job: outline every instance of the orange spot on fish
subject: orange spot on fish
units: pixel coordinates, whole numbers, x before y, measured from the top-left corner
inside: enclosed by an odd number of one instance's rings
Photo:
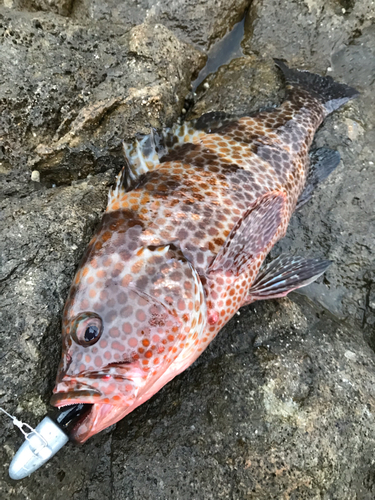
[[[82,300],[80,305],[83,310],[87,310],[89,306],[89,303],[87,299],[83,299],[85,300]]]
[[[125,350],[125,347],[119,342],[117,341],[113,341],[111,345],[112,349],[122,352],[126,351]]]
[[[146,313],[145,315],[144,311],[138,310],[136,314],[136,319],[137,317],[138,321],[143,322],[146,320]]]
[[[120,332],[118,328],[117,327],[113,327],[108,331],[110,332],[108,332],[111,337],[116,338],[120,336]]]
[[[123,323],[122,328],[123,332],[126,334],[131,334],[132,332],[132,325],[129,323]]]
[[[111,237],[111,232],[109,231],[107,231],[102,234],[102,239],[104,242],[108,241]]]
[[[138,340],[133,337],[132,338],[128,340],[128,345],[129,343],[130,347],[137,347],[138,343]]]
[[[132,280],[132,275],[130,274],[128,274],[124,276],[121,281],[122,286],[126,287],[130,284]]]
[[[141,260],[140,260],[133,264],[133,266],[131,268],[131,272],[136,274],[137,273],[142,269],[143,265],[143,261]]]

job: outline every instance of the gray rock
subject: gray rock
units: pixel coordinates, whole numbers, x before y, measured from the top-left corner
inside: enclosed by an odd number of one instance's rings
[[[375,472],[373,462],[375,427],[375,348],[374,225],[374,67],[375,36],[370,23],[375,11],[371,2],[309,0],[302,2],[254,0],[245,22],[244,55],[221,68],[201,85],[190,118],[215,109],[241,114],[280,103],[285,89],[271,57],[284,57],[292,64],[328,74],[361,90],[361,97],[327,119],[315,138],[315,145],[337,148],[343,162],[316,193],[312,201],[293,217],[287,235],[271,253],[289,252],[327,257],[335,262],[319,282],[286,299],[254,304],[237,314],[194,365],[122,421],[79,447],[68,444],[46,466],[18,484],[7,478],[7,467],[22,438],[3,415],[0,454],[3,465],[0,481],[0,498],[15,499],[95,500],[100,499],[277,499],[372,500],[375,495]],[[5,2],[0,12],[0,58],[2,69],[0,80],[1,269],[0,405],[34,426],[46,415],[59,357],[61,312],[74,271],[105,206],[108,189],[122,163],[120,141],[172,121],[181,113],[190,83],[203,63],[203,54],[186,42],[206,49],[242,16],[246,2],[96,2]],[[61,17],[63,5],[69,5],[70,17]],[[31,171],[38,171],[40,183],[31,179]]]
[[[315,70],[321,72],[326,71],[331,64],[332,55],[344,45],[350,43],[361,34],[362,30],[371,25],[375,16],[374,6],[371,0],[358,1],[354,0],[309,0],[298,2],[291,2],[275,0],[253,0],[246,21],[246,35],[242,44],[245,53],[254,53],[262,57],[283,57],[292,65],[298,67],[313,64]]]
[[[112,441],[114,479],[112,497],[118,499],[139,499],[192,498],[212,499],[223,498],[264,500],[285,498],[302,499],[351,499],[354,492],[361,498],[371,498],[375,490],[372,461],[374,441],[374,390],[373,385],[374,355],[358,331],[345,328],[325,311],[300,301],[285,300],[268,304],[256,304],[244,311],[223,329],[220,336],[196,364],[156,395],[146,408],[139,408],[118,425]]]
[[[218,0],[214,1],[200,0],[160,0],[156,2],[152,0],[140,0],[135,7],[128,2],[119,2],[115,0],[84,0],[73,7],[72,17],[82,22],[87,22],[91,23],[93,19],[100,22],[105,20],[115,24],[130,25],[139,24],[145,19],[160,23],[168,27],[181,39],[202,49],[208,49],[213,43],[224,35],[237,22],[242,18],[251,1],[247,0]]]
[[[17,9],[23,9],[31,11],[49,11],[54,12],[62,16],[68,16],[71,12],[73,0],[2,0],[0,4],[8,8]]]
[[[138,132],[148,132],[151,125],[157,127],[175,120],[183,106],[183,101],[192,77],[203,63],[203,55],[189,45],[179,41],[164,25],[152,23],[141,24],[129,30],[120,25],[114,25],[109,34],[107,25],[84,27],[63,18],[41,13],[36,16],[23,12],[3,11],[1,27],[3,41],[0,53],[3,70],[1,84],[1,113],[0,126],[3,131],[0,147],[2,171],[7,172],[15,168],[24,171],[39,170],[41,181],[48,184],[62,184],[114,168],[119,169],[122,162],[121,141],[128,139]]]

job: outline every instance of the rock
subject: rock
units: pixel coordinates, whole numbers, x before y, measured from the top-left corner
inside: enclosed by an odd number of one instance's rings
[[[68,16],[71,12],[73,0],[3,0],[2,4],[8,8],[18,9],[16,10],[23,9],[33,11],[49,11],[54,12],[62,16]]]
[[[113,168],[119,170],[122,163],[121,142],[139,132],[148,132],[150,125],[158,127],[175,120],[183,106],[183,100],[193,75],[197,73],[204,60],[203,55],[189,45],[180,41],[165,26],[152,23],[142,24],[130,30],[120,25],[113,26],[109,36],[107,27],[100,26],[84,27],[52,14],[3,11],[1,29],[3,41],[0,59],[3,70],[2,78],[1,125],[6,135],[1,144],[3,169],[39,170],[43,183],[59,185]]]
[[[82,22],[87,22],[91,23],[93,19],[99,21],[105,20],[115,24],[127,25],[138,24],[146,19],[157,23],[161,23],[175,33],[180,39],[192,44],[201,49],[208,49],[214,42],[220,38],[239,21],[250,4],[250,0],[218,0],[214,1],[200,0],[162,0],[155,2],[143,0],[137,2],[136,8],[130,8],[127,2],[120,3],[115,0],[84,0],[73,7],[72,16]]]
[[[332,55],[342,46],[353,41],[360,35],[362,30],[370,25],[375,16],[374,7],[371,0],[358,1],[354,0],[331,0],[327,2],[323,0],[305,0],[298,3],[274,0],[253,0],[247,17],[245,29],[246,33],[242,46],[245,53],[257,54],[262,57],[277,57],[285,58],[292,66],[303,67],[313,63],[315,71],[323,72],[330,68]]]
[[[223,66],[214,74],[209,75],[203,84],[198,89],[198,99],[189,116],[190,120],[196,118],[207,112],[221,110],[231,114],[242,114],[246,112],[251,113],[259,109],[273,106],[281,102],[281,97],[283,90],[283,85],[271,59],[262,60],[255,56],[249,56],[236,58],[228,64]],[[207,82],[209,87],[204,87]]]
[[[115,498],[120,500],[201,499],[371,499],[375,497],[375,471],[373,466],[375,394],[375,312],[373,212],[374,198],[374,31],[370,24],[375,12],[372,2],[306,0],[301,2],[254,0],[246,18],[243,56],[222,67],[198,88],[197,103],[187,114],[190,118],[215,109],[241,114],[280,103],[285,87],[271,57],[285,57],[289,63],[324,73],[358,88],[362,96],[328,118],[316,136],[315,146],[339,149],[343,162],[317,190],[312,201],[293,217],[286,237],[272,250],[272,257],[284,251],[330,258],[334,262],[327,274],[303,292],[286,299],[253,304],[236,315],[194,365],[120,423],[89,440],[82,448],[68,443],[48,464],[18,484],[7,477],[7,467],[22,438],[2,415],[0,497],[12,500],[45,498],[84,500]],[[1,406],[34,426],[50,411],[48,404],[59,360],[61,312],[75,268],[105,206],[108,189],[122,164],[120,143],[153,125],[170,124],[183,111],[190,83],[203,63],[203,53],[190,45],[206,49],[240,18],[247,2],[125,2],[72,2],[69,17],[56,16],[56,7],[70,2],[6,2],[0,16],[2,77],[0,83],[1,269]],[[40,183],[30,180],[33,170],[40,172]],[[50,12],[35,12],[49,5]]]
[[[167,498],[238,499],[264,500],[279,499],[351,498],[352,493],[374,492],[372,457],[374,441],[374,354],[357,330],[347,329],[320,308],[316,308],[303,301],[297,304],[288,299],[275,303],[258,303],[240,312],[241,316],[226,326],[208,351],[201,356],[195,365],[173,381],[152,399],[146,409],[138,408],[118,425],[112,441],[114,478],[112,494],[117,499],[158,500]],[[346,358],[347,351],[356,352],[356,360]],[[141,483],[139,479],[140,473],[145,480]]]

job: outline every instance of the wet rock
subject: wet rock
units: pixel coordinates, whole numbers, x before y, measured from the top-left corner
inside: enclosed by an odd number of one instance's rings
[[[290,2],[282,0],[253,0],[248,14],[245,27],[246,34],[242,45],[245,53],[253,53],[263,57],[283,57],[293,66],[300,67],[313,63],[315,70],[320,72],[325,71],[331,66],[331,57],[342,45],[353,42],[360,34],[362,30],[371,25],[375,15],[372,0],[357,1],[335,0],[326,1],[322,0],[307,0],[299,2]]]
[[[1,4],[8,8],[18,9],[23,9],[31,11],[51,11],[63,16],[68,16],[71,12],[73,0],[3,0],[0,4]]]
[[[14,169],[38,170],[44,184],[62,184],[113,168],[119,169],[122,162],[121,141],[128,139],[138,132],[147,132],[150,126],[159,127],[175,120],[182,108],[191,78],[198,71],[204,60],[203,55],[189,45],[180,41],[163,25],[152,23],[141,24],[130,30],[120,25],[113,26],[109,34],[108,27],[98,26],[84,27],[63,18],[42,13],[34,14],[4,10],[0,15],[0,36],[2,40],[0,51],[0,62],[3,69],[1,87],[2,98],[0,104],[1,113],[0,126],[3,131],[0,147],[2,154],[1,165],[5,172]]]
[[[0,281],[1,293],[1,324],[0,349],[2,362],[0,367],[2,383],[0,391],[1,405],[35,426],[49,409],[48,402],[59,356],[60,346],[60,320],[61,312],[76,266],[101,215],[109,187],[114,180],[114,173],[110,171],[71,186],[52,189],[40,188],[20,197],[16,195],[4,198],[1,204],[2,220],[1,224],[2,260]],[[2,418],[1,457],[2,463],[8,463],[14,449],[22,440],[15,434],[11,422]],[[0,494],[1,498],[22,498],[23,485],[13,490],[8,481],[0,481]],[[48,478],[41,488],[48,491]],[[19,192],[19,185],[15,183],[14,190]],[[53,471],[53,478],[57,475],[58,469]]]
[[[362,485],[371,476],[372,448],[374,444],[374,355],[359,332],[345,328],[321,309],[312,307],[307,302],[284,300],[279,302],[254,304],[231,322],[192,368],[173,381],[151,400],[145,409],[139,408],[118,425],[112,441],[114,482],[113,498],[126,499],[202,498],[207,499],[223,498],[263,500],[285,498],[311,499],[316,498],[350,498],[353,491],[359,494],[374,490],[373,481],[366,488]],[[356,359],[348,359],[347,352],[356,352]],[[140,473],[145,478],[143,483],[138,482]],[[360,462],[352,459],[361,456]]]
[[[197,88],[198,99],[188,118],[193,119],[211,111],[221,110],[234,115],[254,112],[262,108],[267,108],[280,103],[284,89],[272,59],[262,60],[255,56],[234,58],[229,64],[221,66],[217,72],[208,76],[204,83],[208,83],[208,87],[202,85]]]
[[[115,0],[84,0],[74,6],[72,16],[82,22],[90,22],[94,19],[99,21],[106,20],[124,25],[141,22],[145,19],[165,25],[181,39],[203,49],[207,49],[233,27],[235,23],[239,21],[250,4],[251,0],[220,0],[213,2],[207,2],[207,0],[163,0],[156,2],[144,0],[138,1],[136,9],[129,9],[129,4],[125,2],[120,3]]]
[[[343,162],[315,194],[314,199],[293,217],[286,238],[272,251],[273,256],[283,252],[323,256],[335,262],[316,284],[287,299],[254,304],[237,314],[193,366],[113,428],[104,431],[79,448],[68,443],[46,466],[18,484],[7,478],[7,465],[22,440],[3,416],[0,453],[3,469],[0,485],[0,498],[33,500],[41,497],[67,500],[126,499],[304,499],[371,500],[375,495],[374,445],[375,311],[373,210],[374,78],[374,34],[369,22],[375,15],[370,2],[314,2],[254,1],[246,21],[245,54],[222,68],[198,89],[198,100],[190,116],[218,109],[240,114],[280,103],[285,87],[271,57],[285,57],[290,63],[328,74],[361,90],[361,98],[329,117],[316,136],[315,147],[328,146],[340,150]],[[120,142],[153,125],[170,122],[181,112],[191,79],[202,63],[202,56],[185,41],[207,48],[231,19],[224,4],[198,6],[195,15],[190,2],[169,3],[173,15],[160,15],[170,7],[146,2],[135,3],[74,2],[70,19],[47,13],[1,11],[2,48],[0,173],[2,177],[1,212],[1,379],[0,405],[35,426],[47,412],[60,350],[60,316],[72,275],[105,206],[108,188],[121,164]],[[30,180],[33,169],[39,171],[41,183]],[[239,2],[232,6],[238,13],[244,4]],[[84,180],[69,184],[80,175]],[[45,187],[60,182],[58,188]]]

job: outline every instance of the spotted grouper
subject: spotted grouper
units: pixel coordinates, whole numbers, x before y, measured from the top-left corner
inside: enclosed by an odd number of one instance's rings
[[[317,129],[327,115],[358,94],[356,90],[325,77],[289,68],[277,59],[276,64],[283,72],[287,85],[287,97],[281,106],[251,116],[235,117],[219,113],[208,113],[195,122],[186,123],[167,132],[153,133],[125,148],[126,164],[109,195],[108,205],[102,220],[83,257],[70,290],[63,314],[63,348],[52,404],[59,407],[84,403],[89,409],[71,430],[72,439],[81,442],[121,419],[144,402],[195,361],[240,307],[255,301],[285,296],[292,290],[309,284],[327,269],[329,261],[282,255],[267,265],[262,264],[270,250],[285,234],[291,215],[311,197],[314,187],[336,167],[340,160],[338,152],[322,148],[309,155],[309,148]]]

